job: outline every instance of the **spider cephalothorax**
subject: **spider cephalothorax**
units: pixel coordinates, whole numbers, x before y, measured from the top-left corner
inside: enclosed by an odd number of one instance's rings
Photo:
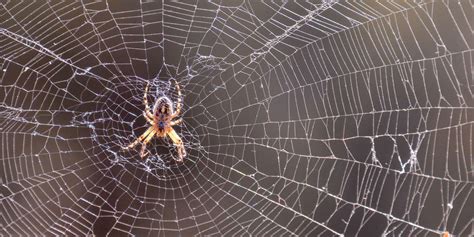
[[[138,143],[142,143],[142,147],[140,155],[143,160],[147,156],[146,145],[155,135],[158,137],[164,137],[168,136],[176,146],[178,151],[178,160],[176,161],[182,162],[186,154],[183,142],[176,132],[172,127],[182,122],[182,119],[174,120],[180,113],[182,105],[181,96],[181,91],[179,86],[176,81],[176,87],[178,94],[178,100],[176,106],[176,112],[172,102],[168,97],[164,96],[158,98],[153,108],[153,113],[148,104],[147,96],[149,84],[146,86],[143,100],[145,107],[143,114],[146,119],[151,126],[136,140],[127,146],[122,148],[125,150],[135,147]]]

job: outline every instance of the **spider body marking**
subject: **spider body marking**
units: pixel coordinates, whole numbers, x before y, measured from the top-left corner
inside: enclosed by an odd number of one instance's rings
[[[155,136],[159,138],[168,136],[177,148],[178,152],[178,162],[182,162],[186,154],[186,152],[182,140],[173,128],[173,126],[182,122],[182,119],[172,120],[180,114],[182,105],[180,87],[176,81],[176,88],[178,92],[178,100],[175,109],[171,100],[166,96],[159,97],[156,101],[153,107],[153,110],[150,109],[147,98],[149,84],[146,85],[143,101],[145,108],[143,115],[150,125],[150,127],[137,139],[126,147],[122,147],[123,150],[127,150],[135,147],[138,143],[142,143],[140,155],[143,160],[147,156],[146,147],[147,143]]]
[[[162,137],[165,136],[168,131],[166,131],[166,128],[171,128],[168,126],[171,121],[172,120],[174,111],[173,110],[173,106],[171,100],[167,97],[163,96],[159,98],[158,98],[153,108],[153,123],[156,127],[156,129],[157,135]]]

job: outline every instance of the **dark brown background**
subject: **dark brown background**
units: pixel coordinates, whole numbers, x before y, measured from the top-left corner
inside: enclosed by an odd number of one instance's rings
[[[385,3],[335,3],[330,1],[309,3],[260,3],[253,1],[200,2],[110,1],[13,1],[0,3],[0,154],[2,234],[13,235],[59,234],[64,235],[200,235],[374,235],[439,235],[445,231],[459,235],[471,234],[473,202],[472,184],[473,124],[473,1],[424,1]],[[166,140],[155,140],[149,147],[152,157],[145,163],[138,158],[138,150],[126,153],[119,152],[120,147],[130,142],[146,129],[141,102],[145,85],[149,80],[153,85],[150,99],[162,93],[176,99],[176,92],[168,82],[172,77],[180,82],[185,96],[184,125],[176,128],[185,141],[189,155],[183,165],[173,162],[175,151]]]

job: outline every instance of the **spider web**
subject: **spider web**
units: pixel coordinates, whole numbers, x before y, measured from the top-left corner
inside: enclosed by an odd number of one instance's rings
[[[467,235],[472,233],[473,217],[473,63],[473,1],[400,1],[381,3],[357,3],[326,1],[283,3],[248,1],[214,2],[210,1],[157,3],[153,1],[0,1],[0,71],[1,235],[102,235],[106,234],[163,235],[311,235],[440,235],[444,233]],[[148,145],[149,159],[140,161],[139,148],[124,153],[119,149],[134,140],[147,129],[142,102],[145,85],[151,82],[150,103],[163,94],[177,101],[173,78],[182,86],[184,101],[183,124],[174,127],[184,142],[188,155],[182,164],[174,162],[177,150],[168,139],[155,139]]]

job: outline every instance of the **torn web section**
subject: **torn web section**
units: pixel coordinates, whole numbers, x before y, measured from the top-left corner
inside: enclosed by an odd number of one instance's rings
[[[305,47],[287,59],[277,62],[275,67],[265,71],[268,67],[265,61],[250,73],[236,73],[212,94],[203,96],[202,102],[208,104],[209,117],[216,121],[215,141],[221,142],[219,147],[210,147],[214,152],[227,154],[218,162],[229,168],[229,177],[234,171],[267,189],[269,197],[286,200],[287,208],[299,214],[312,210],[306,214],[321,221],[320,225],[333,228],[345,233],[372,233],[368,226],[378,226],[377,233],[444,233],[443,229],[450,225],[444,215],[450,213],[451,220],[464,211],[465,203],[451,213],[453,197],[469,192],[470,180],[465,164],[472,163],[468,154],[472,147],[468,142],[472,127],[471,109],[465,102],[472,103],[472,95],[464,82],[470,75],[471,47],[463,41],[463,33],[458,31],[456,36],[462,44],[440,32],[445,27],[440,12],[459,11],[460,6],[426,3],[409,10],[376,19],[369,23],[353,27]],[[303,204],[296,200],[314,197],[315,193],[330,196],[322,199],[333,201],[333,209],[321,211],[322,202],[307,202]],[[269,52],[265,60],[276,58],[286,49],[284,45]],[[465,14],[446,20],[458,27],[465,23]],[[469,221],[456,226],[457,231],[467,231]],[[457,68],[453,70],[452,58],[458,60]],[[465,196],[457,201],[464,203],[470,198]],[[439,44],[446,48],[451,50],[439,51]],[[214,78],[213,82],[217,84],[224,78]],[[436,8],[435,13],[429,11],[430,7]],[[430,214],[439,217],[429,219]],[[307,205],[313,208],[300,208]]]

